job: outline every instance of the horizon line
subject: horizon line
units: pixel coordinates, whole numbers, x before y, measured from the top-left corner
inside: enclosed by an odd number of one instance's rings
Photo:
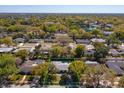
[[[124,14],[124,13],[113,12],[107,13],[109,12],[102,13],[104,12],[97,13],[99,12],[93,13],[85,13],[87,12],[83,13],[78,12],[80,13],[72,12],[68,13],[70,12],[61,12],[63,13],[57,12],[59,13],[55,12],[0,12],[1,13],[38,13],[51,14],[72,14],[70,13],[77,14]]]

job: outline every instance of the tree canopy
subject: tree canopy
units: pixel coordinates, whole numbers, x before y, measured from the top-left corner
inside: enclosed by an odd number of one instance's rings
[[[18,69],[16,66],[15,57],[10,54],[4,54],[0,56],[0,84],[1,88],[4,83],[4,81],[7,77],[8,78],[9,75],[17,74],[19,70]]]
[[[86,49],[84,45],[78,45],[76,49],[75,48],[76,57],[80,58],[81,57],[84,55],[84,52]]]
[[[81,76],[85,71],[87,68],[87,66],[84,62],[80,61],[75,61],[70,64],[68,70],[69,68],[69,72],[74,83],[79,83]]]
[[[55,66],[50,62],[46,62],[37,66],[32,69],[32,74],[40,76],[40,81],[39,81],[41,85],[47,85],[52,83],[52,81],[56,79],[56,72],[57,70]]]
[[[25,59],[28,55],[28,51],[24,49],[23,50],[19,50],[18,53],[17,51],[15,55],[18,57],[19,57],[23,60],[25,60]]]

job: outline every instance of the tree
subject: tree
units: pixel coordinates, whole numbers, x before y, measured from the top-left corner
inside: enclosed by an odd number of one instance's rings
[[[92,31],[91,34],[95,36],[96,37],[97,37],[102,34],[100,30],[98,29],[96,29]]]
[[[124,75],[120,78],[119,83],[119,87],[124,88]]]
[[[91,67],[93,68],[89,67],[88,67],[84,74],[82,75],[80,80],[81,84],[81,86],[86,87],[112,87],[113,83],[114,83],[115,75],[113,71],[109,69],[103,64],[101,65],[100,65],[96,67]],[[111,82],[111,86],[107,86],[106,84],[108,81]],[[105,85],[101,85],[101,83],[100,83],[103,79],[106,83],[103,84]]]
[[[69,83],[69,79],[70,81],[69,75],[67,73],[63,73],[65,74],[62,74],[61,79],[59,83],[61,85],[68,85]]]
[[[87,33],[84,29],[80,29],[78,33],[78,38],[89,39],[92,37],[92,34],[88,32]]]
[[[17,19],[16,22],[17,25],[27,25],[26,22],[25,18],[21,17]]]
[[[26,32],[27,30],[27,34],[29,38],[44,38],[44,37],[46,33],[42,30],[41,31],[40,27],[29,27],[31,26],[27,27]]]
[[[97,68],[93,67],[92,68],[88,66],[87,70],[84,72],[85,73],[81,75],[80,82],[80,86],[82,87],[84,87],[91,88],[89,87],[93,88],[94,86],[94,75],[96,71],[96,69]]]
[[[0,25],[2,26],[6,26],[6,27],[14,24],[16,22],[14,20],[7,18],[1,18],[0,21]]]
[[[81,35],[81,38],[86,39],[90,39],[92,36],[92,34],[88,32],[83,32],[85,33],[79,35]]]
[[[74,41],[76,39],[74,38],[78,35],[78,31],[76,29],[72,29],[70,32],[70,34],[73,38]]]
[[[69,73],[71,76],[72,81],[75,85],[79,85],[80,80],[81,76],[85,71],[87,68],[86,64],[83,62],[79,61],[75,61],[70,64],[68,70],[69,68]]]
[[[93,45],[95,48],[95,49],[105,46],[104,43],[98,42],[94,42]]]
[[[97,43],[96,47],[95,45],[95,50],[94,57],[97,61],[101,63],[104,62],[103,58],[105,58],[107,56],[109,49],[108,47],[101,43]]]
[[[58,45],[54,45],[56,46],[53,46],[51,53],[51,56],[54,57],[66,57],[67,58],[69,56],[73,56],[71,55],[71,51],[70,47],[68,47],[64,46],[64,47]]]
[[[116,39],[117,37],[120,41],[122,39],[123,41],[124,35],[124,29],[123,31],[124,27],[124,24],[120,25],[116,27],[115,26],[114,32],[116,36]]]
[[[71,49],[72,48],[68,47],[64,46],[66,47],[62,47],[61,53],[61,57],[63,57],[67,58],[71,56],[72,56]]]
[[[58,36],[57,35],[56,40],[60,45],[64,46],[71,42],[73,42],[72,39],[68,36],[60,36],[62,35]]]
[[[38,22],[40,22],[38,17],[34,16],[31,16],[28,20],[28,24],[32,26],[37,26],[41,23]]]
[[[66,26],[62,24],[58,24],[58,29],[62,31],[66,32],[67,30]]]
[[[7,30],[9,33],[14,32],[18,32],[25,31],[25,28],[27,27],[20,25],[10,25],[7,29]]]
[[[76,57],[80,58],[81,57],[84,55],[85,47],[84,45],[78,45],[76,49],[75,48]]]
[[[107,39],[107,43],[108,45],[112,45],[112,47],[116,47],[117,45],[121,43],[119,39],[118,40],[118,36],[117,38],[116,35],[114,33],[110,35]]]
[[[60,57],[62,52],[62,47],[60,46],[53,46],[52,52],[52,56],[55,57]]]
[[[50,25],[46,25],[46,30],[51,33],[55,33],[58,29],[58,28],[56,24],[48,24]]]
[[[10,46],[13,44],[12,39],[11,37],[7,37],[3,38],[2,42],[7,45]]]
[[[14,58],[11,54],[4,54],[0,56],[0,87],[2,87],[2,86],[5,82],[5,81],[8,77],[10,75],[18,73],[19,70],[18,69],[16,66],[15,60],[15,56]]]
[[[32,74],[40,76],[40,82],[39,80],[40,85],[43,85],[41,86],[46,85],[53,83],[51,82],[56,79],[56,74],[57,70],[55,66],[54,64],[53,66],[53,64],[49,62],[46,62],[37,66],[32,69]]]
[[[114,71],[110,69],[105,66],[105,71],[104,69],[105,73],[104,76],[104,80],[106,80],[110,82],[111,84],[110,88],[111,87],[115,84],[114,83],[116,76]]]
[[[15,55],[20,58],[24,61],[25,59],[28,55],[28,51],[24,49],[23,50],[19,50],[18,53],[17,51]]]

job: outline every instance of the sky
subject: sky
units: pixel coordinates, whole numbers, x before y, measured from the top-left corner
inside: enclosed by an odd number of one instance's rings
[[[0,5],[0,13],[124,13],[124,5]]]

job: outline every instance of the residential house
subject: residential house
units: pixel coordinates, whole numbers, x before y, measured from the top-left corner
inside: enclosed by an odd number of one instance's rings
[[[0,48],[0,53],[4,53],[13,52],[11,51],[15,48],[9,47],[4,47]]]
[[[112,34],[114,32],[109,31],[105,31],[102,33],[106,36],[108,36]]]
[[[32,69],[34,66],[33,67],[34,62],[30,60],[27,61],[25,61],[20,67],[19,65],[20,73],[23,74],[31,74]]]
[[[12,52],[18,52],[19,50],[23,50],[24,49],[30,52],[32,52],[36,49],[34,48],[40,44],[38,43],[25,43],[19,46],[18,47],[15,51]]]
[[[84,55],[88,55],[86,56],[90,55],[93,55],[95,51],[94,48],[94,46],[92,45],[85,45],[86,49],[86,52],[85,50]]]
[[[54,43],[55,41],[55,40],[51,38],[48,38],[44,39],[44,42],[49,43]]]
[[[115,49],[110,49],[108,53],[109,53],[109,55],[113,56],[117,56],[121,54]]]
[[[89,66],[98,66],[100,64],[96,61],[91,61],[87,60],[86,62],[85,60],[85,64],[87,64]]]
[[[65,62],[57,61],[52,61],[52,62],[56,67],[59,71],[60,72],[68,71],[69,63]]]
[[[77,45],[78,44],[73,43],[69,43],[69,45],[68,45],[72,50],[76,49]]]
[[[31,39],[30,38],[29,43],[42,43],[44,41],[41,39]]]
[[[95,43],[93,42],[105,43],[107,41],[105,39],[97,38],[93,38],[92,37],[91,42]]]
[[[75,40],[76,44],[90,44],[90,40],[86,39],[77,39]]]
[[[124,44],[118,46],[118,50],[121,55],[124,55]]]
[[[113,26],[113,24],[106,24],[107,27],[112,28]]]
[[[55,44],[51,43],[42,43],[41,45],[40,52],[43,54],[49,54],[52,49],[52,46]]]
[[[122,57],[108,57],[107,56],[106,61],[113,62],[124,62],[124,58]]]
[[[24,43],[26,40],[23,38],[17,38],[13,40],[15,41],[13,42],[20,43]]]
[[[29,60],[25,61],[22,65],[19,66],[20,72],[22,74],[31,74],[32,68],[38,65],[39,64],[45,63],[43,62],[45,61],[38,59],[34,60]]]
[[[123,75],[124,71],[123,72],[124,68],[124,62],[117,62],[107,61],[106,64],[108,68],[114,71],[117,76]]]

